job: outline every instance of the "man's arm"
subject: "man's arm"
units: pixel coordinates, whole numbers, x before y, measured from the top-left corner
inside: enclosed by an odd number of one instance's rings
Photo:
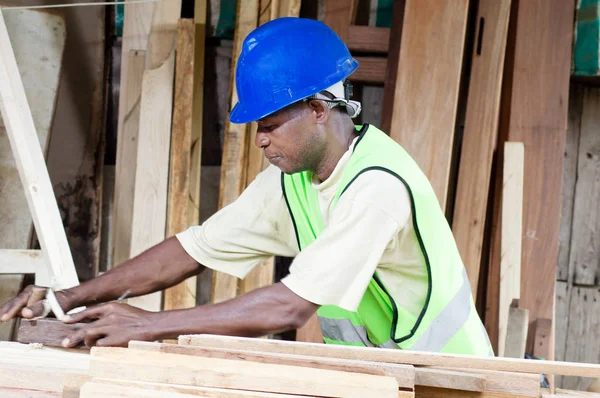
[[[81,306],[96,304],[116,299],[129,290],[128,298],[155,292],[173,286],[191,276],[198,273],[203,269],[183,248],[176,237],[171,237],[99,277],[85,282],[75,287],[57,292],[57,298],[65,311]],[[34,286],[28,286],[23,292],[0,308],[0,321],[7,321],[20,314],[26,318],[30,318],[41,315],[43,311],[43,305],[41,301],[45,293],[45,288]]]
[[[255,337],[301,327],[315,312],[318,306],[298,296],[280,282],[272,285],[256,290],[222,303],[197,307],[192,309],[152,313],[122,304],[111,303],[92,307],[71,317],[65,322],[72,323],[88,320],[96,320],[73,334],[63,343],[65,347],[73,347],[83,343],[89,346],[126,346],[130,340],[158,340],[177,337],[184,334],[214,334]]]

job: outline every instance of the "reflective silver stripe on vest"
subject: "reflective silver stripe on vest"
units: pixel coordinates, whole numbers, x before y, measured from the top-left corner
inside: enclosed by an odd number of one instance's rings
[[[439,314],[430,324],[420,337],[410,348],[411,350],[424,351],[440,352],[457,332],[462,328],[469,318],[471,307],[470,303],[471,295],[471,291],[469,281],[465,270],[463,268],[463,282],[459,290]]]
[[[360,343],[368,347],[375,347],[369,340],[365,326],[354,326],[351,321],[347,319],[339,319],[319,317],[319,321],[323,335],[323,337],[333,340],[351,343]]]

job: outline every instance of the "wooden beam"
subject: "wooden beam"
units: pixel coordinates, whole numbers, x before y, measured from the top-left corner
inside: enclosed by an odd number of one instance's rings
[[[404,147],[422,169],[431,182],[442,209],[445,209],[453,145],[457,106],[469,2],[465,0],[407,0],[404,15],[404,21],[397,75],[395,98],[391,120],[390,136]]]
[[[504,146],[504,165],[503,176],[501,250],[502,249],[499,306],[499,327],[498,356],[504,356],[509,309],[513,300],[520,298],[521,264],[522,221],[523,203],[523,186],[525,157],[524,152],[524,147],[522,143],[506,142]]]
[[[319,369],[336,370],[348,372],[394,377],[401,388],[413,388],[415,384],[415,368],[409,365],[386,364],[374,362],[317,357],[285,354],[256,352],[250,351],[177,345],[178,344],[162,344],[133,341],[128,344],[130,349],[178,354],[211,358],[230,359],[269,364],[297,366]],[[426,377],[430,374],[441,374],[433,371],[428,373],[424,372]]]
[[[415,368],[415,385],[467,391],[477,391],[481,392],[485,391],[486,385],[486,377],[476,373],[459,372],[451,370],[428,368]]]
[[[537,373],[571,375],[586,377],[600,377],[600,365],[593,364],[552,361],[543,361],[494,357],[481,357],[466,355],[414,351],[390,349],[357,347],[271,340],[208,335],[185,335],[179,337],[178,342],[182,345],[193,345],[206,347],[223,348],[254,351],[275,352],[288,354],[318,356],[348,359],[355,359],[382,362],[451,368],[503,371],[508,372]]]
[[[503,91],[505,95],[501,104],[500,131],[501,141],[523,142],[528,156],[525,170],[524,191],[521,291],[520,306],[529,310],[530,323],[534,323],[538,318],[553,319],[554,315],[556,272],[560,224],[562,167],[564,154],[568,105],[570,58],[561,55],[571,53],[574,5],[557,0],[532,0],[514,2],[514,25],[509,28],[509,41]],[[487,294],[486,327],[492,341],[497,341],[499,268],[501,252],[500,245],[500,203],[496,200],[493,226],[492,259],[490,263]],[[534,331],[529,328],[527,352],[533,352]],[[553,351],[542,355],[547,359],[555,358]],[[500,190],[502,179],[497,179],[496,193]],[[540,102],[539,98],[547,99]]]
[[[529,313],[527,309],[518,308],[510,306],[507,324],[507,330],[505,343],[504,356],[506,357],[519,358],[524,358],[527,338],[529,319]]]
[[[28,344],[33,343],[40,344],[51,347],[62,347],[63,340],[86,325],[82,323],[70,324],[66,324],[58,320],[50,318],[45,318],[36,320],[21,319],[18,334],[18,342]],[[85,348],[84,344],[77,348]]]
[[[430,387],[418,386],[415,390],[416,396],[421,398],[517,398],[528,397],[523,395],[497,392],[483,392],[481,393],[477,392],[461,391]]]
[[[224,207],[236,200],[245,186],[246,181],[245,176],[248,133],[247,126],[242,124],[235,124],[227,121],[225,125],[225,137],[222,160],[219,200],[219,209]],[[236,16],[236,26],[234,40],[230,79],[230,100],[229,109],[231,110],[238,100],[237,91],[234,78],[238,59],[241,52],[243,42],[247,35],[257,27],[259,17],[258,13],[259,7],[258,0],[239,1]],[[233,298],[237,295],[238,279],[230,275],[214,271],[213,276],[213,284],[211,302],[217,303]]]
[[[382,130],[388,134],[391,130],[392,118],[394,110],[394,103],[396,91],[398,72],[398,66],[400,58],[400,52],[402,36],[402,32],[404,23],[404,13],[406,0],[396,0],[394,3],[392,19],[392,25],[390,33],[390,43],[388,51],[384,89],[381,116],[381,122]]]
[[[378,84],[382,84],[385,82],[387,63],[386,58],[380,57],[364,57],[356,56],[355,58],[359,63],[359,68],[348,78],[351,80],[357,82]]]
[[[90,374],[95,377],[115,378],[189,385],[197,385],[208,387],[242,389],[256,391],[314,395],[328,397],[362,397],[366,396],[397,397],[398,385],[395,378],[283,365],[275,365],[211,358],[192,357],[181,355],[130,350],[119,348],[99,348],[93,347],[91,353]]]
[[[511,0],[481,0],[477,10],[476,41],[471,58],[471,70],[465,122],[452,227],[456,242],[468,275],[474,297],[477,297],[479,273],[490,183],[493,157],[497,140],[501,89]]]
[[[346,43],[348,48],[352,51],[387,54],[389,48],[391,28],[387,28],[371,26],[351,25],[350,24]]]
[[[354,23],[358,4],[358,0],[325,0],[325,14],[323,22],[327,25],[339,36],[342,41],[346,42],[348,39],[350,25]]]
[[[192,180],[192,124],[193,120],[195,59],[194,51],[195,47],[195,22],[191,19],[180,19],[178,23],[178,39],[175,72],[175,85],[173,119],[171,142],[169,185],[168,196],[167,237],[173,236],[191,226],[191,219],[189,211],[194,208],[190,206],[190,200]],[[164,296],[164,310],[174,310],[196,307],[196,275],[166,290]]]
[[[0,108],[11,146],[40,244],[52,273],[52,287],[61,289],[75,286],[79,283],[58,208],[33,120],[4,19],[2,11],[0,9]]]

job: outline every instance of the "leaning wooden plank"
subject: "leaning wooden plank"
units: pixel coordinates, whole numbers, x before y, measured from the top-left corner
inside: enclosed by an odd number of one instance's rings
[[[140,382],[125,380],[108,379],[98,378],[93,378],[93,383],[98,384],[122,387],[135,388],[143,389],[148,395],[141,395],[140,398],[153,397],[161,398],[165,395],[159,395],[176,393],[185,394],[185,396],[196,396],[220,398],[235,398],[239,397],[252,398],[289,398],[298,397],[297,395],[293,395],[241,390],[219,388],[203,387],[196,387],[173,384],[146,382]],[[311,397],[303,395],[302,397]],[[109,397],[112,398],[114,394]]]
[[[174,52],[160,68],[145,71],[142,86],[142,98],[140,108],[140,126],[138,143],[137,166],[135,181],[132,224],[130,258],[134,257],[140,254],[145,250],[165,239],[167,190],[170,135],[172,95],[173,91]],[[162,295],[159,291],[152,294],[127,300],[129,304],[151,311],[160,311],[162,304]]]
[[[133,50],[123,55],[123,60],[127,59],[127,69],[123,69],[124,65],[122,63],[122,74],[127,74],[127,79],[121,81],[127,85],[121,87],[119,106],[124,108],[119,111],[127,113],[123,115],[122,126],[119,130],[116,159],[114,204],[113,211],[113,252],[112,256],[113,266],[117,266],[130,258],[131,250],[133,207],[135,180],[137,167],[138,137],[140,122],[140,108],[142,85],[146,59],[146,52]],[[119,118],[121,121],[121,112]]]
[[[590,377],[600,377],[600,365],[584,363],[533,360],[493,357],[482,357],[467,355],[425,352],[404,350],[359,347],[271,340],[209,335],[184,335],[179,337],[178,343],[182,345],[193,345],[207,347],[236,349],[254,351],[275,352],[289,354],[330,357],[335,358],[354,359],[383,362],[452,368],[505,371],[512,372],[557,374]]]
[[[570,292],[571,296],[570,303],[565,356],[565,360],[570,361],[597,363],[600,358],[600,346],[598,343],[600,340],[600,287],[577,287],[573,286]],[[562,382],[562,388],[577,390],[585,390],[591,381],[578,377],[565,377]],[[586,376],[581,374],[575,376]]]
[[[394,109],[394,103],[396,96],[396,90],[398,74],[398,66],[400,59],[400,49],[404,22],[405,0],[401,1],[395,1],[392,12],[392,26],[390,32],[390,42],[388,50],[387,62],[383,96],[383,101],[381,107],[381,122],[382,130],[389,134],[391,130],[391,126]]]
[[[210,358],[231,359],[262,363],[281,365],[301,366],[310,368],[334,370],[349,372],[393,377],[397,380],[399,387],[413,389],[415,382],[415,369],[409,365],[386,364],[374,362],[338,359],[274,353],[262,353],[250,351],[200,347],[171,344],[162,344],[133,341],[128,344],[130,349],[196,356]]]
[[[236,200],[241,193],[245,185],[246,151],[248,138],[246,125],[232,123],[227,121],[225,127],[225,137],[223,150],[219,199],[219,208],[224,207]],[[238,1],[233,51],[230,79],[230,102],[229,107],[231,111],[238,99],[235,82],[235,74],[237,61],[241,52],[243,42],[247,35],[257,27],[259,5],[258,0]],[[234,277],[214,270],[211,302],[216,303],[228,300],[236,296],[238,280]]]
[[[397,75],[394,106],[392,114],[390,136],[404,147],[413,157],[430,180],[435,191],[442,208],[445,209],[457,106],[469,2],[465,0],[407,0],[404,15],[404,21]]]
[[[533,0],[514,2],[516,20],[510,32],[503,92],[507,94],[502,102],[499,133],[503,141],[523,142],[528,155],[524,184],[523,232],[521,286],[521,307],[529,309],[530,323],[539,318],[553,319],[561,204],[561,180],[565,143],[570,72],[570,59],[561,55],[571,51],[573,30],[573,5],[559,0]],[[497,340],[499,265],[500,259],[499,203],[495,203],[495,209],[492,248],[492,259],[490,263],[486,317],[486,327],[493,342]],[[527,351],[533,352],[533,331],[530,327]],[[553,359],[554,352],[549,352],[542,356],[547,359]],[[501,180],[497,180],[497,193],[501,185]],[[548,100],[539,101],[540,97]]]
[[[524,147],[522,143],[506,142],[504,146],[503,188],[502,199],[501,264],[499,307],[499,324],[498,355],[504,357],[509,309],[513,300],[520,298],[521,258],[523,196],[524,162],[525,163]]]
[[[78,280],[58,208],[35,127],[5,23],[3,14],[0,9],[0,108],[11,146],[40,244],[46,256],[48,266],[52,269],[52,286],[58,289],[66,288],[78,285]]]
[[[569,269],[574,273],[573,282],[579,285],[594,285],[597,280],[598,266],[598,258],[600,254],[600,235],[597,231],[600,220],[600,213],[595,206],[590,206],[590,198],[596,198],[600,193],[600,138],[597,133],[600,126],[600,118],[598,111],[600,104],[600,90],[596,88],[588,88],[584,91],[578,161],[574,203],[573,222],[574,227],[572,231]]]
[[[452,227],[458,248],[466,268],[473,294],[477,298],[479,272],[491,174],[493,154],[497,140],[501,87],[506,45],[511,0],[484,0],[479,3],[477,18],[476,37],[480,45],[474,46],[471,58],[471,71],[465,123],[463,135],[461,155]]]
[[[191,178],[192,127],[194,64],[195,30],[195,22],[191,19],[181,19],[178,24],[178,40],[175,73],[175,85],[173,119],[171,139],[171,147],[168,198],[167,231],[167,237],[172,236],[190,227],[189,205]],[[166,290],[164,296],[164,310],[172,310],[190,308],[196,306],[196,277],[194,276]]]
[[[95,377],[127,379],[142,381],[162,382],[209,387],[242,389],[256,391],[314,395],[329,397],[345,396],[352,397],[376,396],[381,397],[396,397],[399,385],[394,378],[388,377],[299,367],[295,366],[266,364],[211,358],[192,357],[184,355],[129,350],[120,348],[99,348],[93,347],[90,374]]]
[[[504,352],[504,357],[520,358],[524,358],[528,331],[529,317],[529,313],[527,309],[518,308],[510,306],[507,324],[507,329]]]
[[[342,41],[346,42],[348,38],[349,28],[354,22],[358,5],[358,0],[325,0],[325,13],[323,22],[329,26],[341,39]]]
[[[11,16],[5,20],[6,26],[13,48],[17,64],[22,77],[25,92],[31,107],[32,117],[43,154],[47,152],[47,145],[53,119],[65,45],[66,35],[64,18],[54,14],[29,10],[11,10]],[[0,249],[28,249],[33,225],[27,202],[5,129],[4,124],[0,122],[0,182],[2,194],[0,196],[0,217],[2,224],[0,235]],[[0,275],[0,303],[4,303],[20,292],[23,281],[23,275]],[[14,326],[14,321],[0,324],[0,340],[9,340]],[[41,267],[48,267],[41,257]],[[20,263],[13,263],[17,268]]]

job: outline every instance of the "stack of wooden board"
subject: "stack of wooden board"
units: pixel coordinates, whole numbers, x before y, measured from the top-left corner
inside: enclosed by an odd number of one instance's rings
[[[571,391],[550,392],[540,388],[540,373],[600,377],[600,365],[502,358],[491,358],[387,349],[338,346],[310,343],[205,335],[180,336],[178,344],[167,344],[131,341],[128,348],[92,348],[91,355],[13,343],[9,346],[0,346],[0,395],[4,397],[39,396],[88,397],[165,397],[182,398],[195,396],[214,397],[292,397],[296,396],[335,397],[481,397],[507,398],[528,397],[600,397],[596,394]],[[34,391],[29,395],[17,395],[24,391]]]

